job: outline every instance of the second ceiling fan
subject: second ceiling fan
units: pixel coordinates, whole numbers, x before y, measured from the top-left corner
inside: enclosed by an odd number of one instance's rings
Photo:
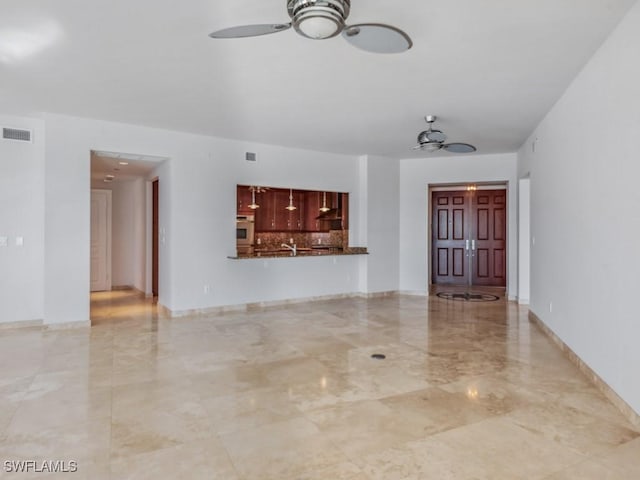
[[[441,149],[454,153],[471,153],[477,151],[475,146],[465,143],[443,143],[446,141],[447,137],[441,130],[433,129],[433,123],[436,121],[437,117],[433,115],[429,115],[424,118],[428,125],[428,129],[421,132],[418,136],[418,144],[412,149],[430,152],[434,152]]]
[[[350,0],[287,0],[287,10],[292,22],[286,23],[242,25],[218,30],[210,34],[210,38],[219,39],[252,37],[281,32],[293,28],[302,36],[313,39],[327,39],[342,34],[343,38],[356,47],[374,53],[400,53],[411,48],[413,44],[411,38],[404,32],[396,27],[379,23],[365,23],[350,25],[345,24],[350,12]]]

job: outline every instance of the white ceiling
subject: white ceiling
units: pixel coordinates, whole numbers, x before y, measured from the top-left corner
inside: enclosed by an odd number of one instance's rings
[[[149,177],[153,171],[165,158],[143,155],[122,153],[118,152],[91,151],[91,181],[103,181],[108,174],[114,178],[111,180],[117,182]]]
[[[214,30],[239,24],[288,22],[285,0],[88,0],[34,0],[4,2],[0,22],[0,112],[20,114],[48,111],[294,147],[353,154],[375,154],[404,158],[421,155],[412,151],[418,133],[425,129],[424,114],[439,115],[438,127],[453,141],[473,143],[481,154],[516,150],[636,0],[403,0],[353,0],[349,23],[382,22],[397,26],[413,37],[414,48],[399,55],[376,55],[353,48],[340,37],[319,42],[300,37],[292,30],[262,37],[232,40],[212,40],[206,35]]]

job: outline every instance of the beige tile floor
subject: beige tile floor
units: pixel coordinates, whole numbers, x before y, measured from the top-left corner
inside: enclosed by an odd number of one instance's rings
[[[267,308],[263,310],[176,319],[161,318],[152,303],[125,291],[92,296],[93,328],[61,332],[32,329],[0,331],[0,478],[146,479],[303,480],[329,479],[366,480],[634,479],[640,478],[640,435],[537,328],[528,322],[526,309],[509,302],[474,303],[401,296],[373,299],[345,299]],[[6,473],[4,461],[78,461],[76,474]],[[372,353],[385,353],[386,360],[372,360]]]

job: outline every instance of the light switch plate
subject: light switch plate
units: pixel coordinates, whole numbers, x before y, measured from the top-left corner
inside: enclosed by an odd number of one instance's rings
[[[24,244],[24,237],[20,236],[17,236],[15,240],[15,243],[17,247],[22,247]]]
[[[8,245],[8,237],[4,236],[0,236],[0,247],[7,247]]]

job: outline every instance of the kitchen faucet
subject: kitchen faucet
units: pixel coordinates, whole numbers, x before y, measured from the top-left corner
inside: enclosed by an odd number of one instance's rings
[[[296,256],[297,252],[297,248],[296,244],[291,245],[283,243],[282,245],[281,243],[281,247],[284,247],[292,251],[291,256]]]

